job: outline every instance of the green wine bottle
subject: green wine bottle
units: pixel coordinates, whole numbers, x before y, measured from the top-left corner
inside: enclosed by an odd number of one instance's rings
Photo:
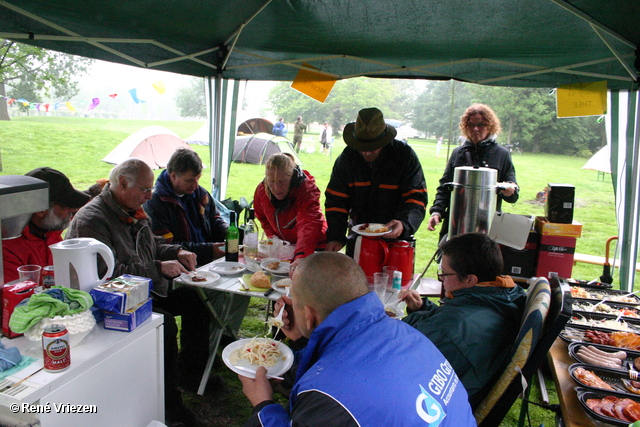
[[[226,232],[225,259],[227,261],[238,262],[239,254],[239,230],[236,224],[236,212],[231,210],[230,215],[230,224]]]

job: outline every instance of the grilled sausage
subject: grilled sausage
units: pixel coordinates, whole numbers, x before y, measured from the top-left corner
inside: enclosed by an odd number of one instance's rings
[[[621,361],[619,359],[602,357],[588,351],[585,347],[581,347],[576,354],[583,362],[594,365],[608,368],[619,369],[621,365]]]

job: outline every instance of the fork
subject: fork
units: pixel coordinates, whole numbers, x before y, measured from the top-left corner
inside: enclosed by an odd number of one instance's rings
[[[637,381],[640,375],[640,372],[639,372],[632,367],[630,367],[628,372],[629,376],[632,380]]]

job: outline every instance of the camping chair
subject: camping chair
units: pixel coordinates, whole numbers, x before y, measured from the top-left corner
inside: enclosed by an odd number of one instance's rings
[[[519,426],[523,426],[524,412],[528,409],[526,397],[529,391],[529,383],[533,375],[546,358],[548,351],[571,316],[572,308],[572,299],[569,291],[555,275],[551,280],[551,284],[543,277],[538,277],[528,290],[526,306],[518,336],[512,348],[510,360],[508,365],[498,380],[474,412],[479,427],[498,426],[504,417],[519,396],[523,399]]]

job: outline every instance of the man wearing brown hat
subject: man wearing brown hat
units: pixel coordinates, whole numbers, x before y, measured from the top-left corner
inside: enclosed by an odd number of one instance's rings
[[[19,278],[17,268],[23,265],[39,265],[43,267],[54,264],[49,245],[62,241],[62,232],[66,229],[76,211],[90,200],[90,196],[83,192],[74,189],[69,180],[63,173],[48,167],[40,167],[24,174],[49,183],[49,209],[33,213],[30,220],[19,237],[14,239],[4,240],[2,246],[4,275],[5,283]]]
[[[382,223],[392,231],[383,236],[387,239],[407,239],[417,231],[425,216],[427,200],[427,192],[425,180],[419,159],[413,149],[404,142],[394,139],[397,133],[394,127],[385,123],[382,112],[376,108],[360,109],[356,122],[347,124],[343,132],[343,138],[347,146],[336,160],[326,192],[325,208],[328,225],[326,250],[338,251],[347,243],[347,254],[352,256],[355,237],[350,230],[352,226],[364,223]]]

